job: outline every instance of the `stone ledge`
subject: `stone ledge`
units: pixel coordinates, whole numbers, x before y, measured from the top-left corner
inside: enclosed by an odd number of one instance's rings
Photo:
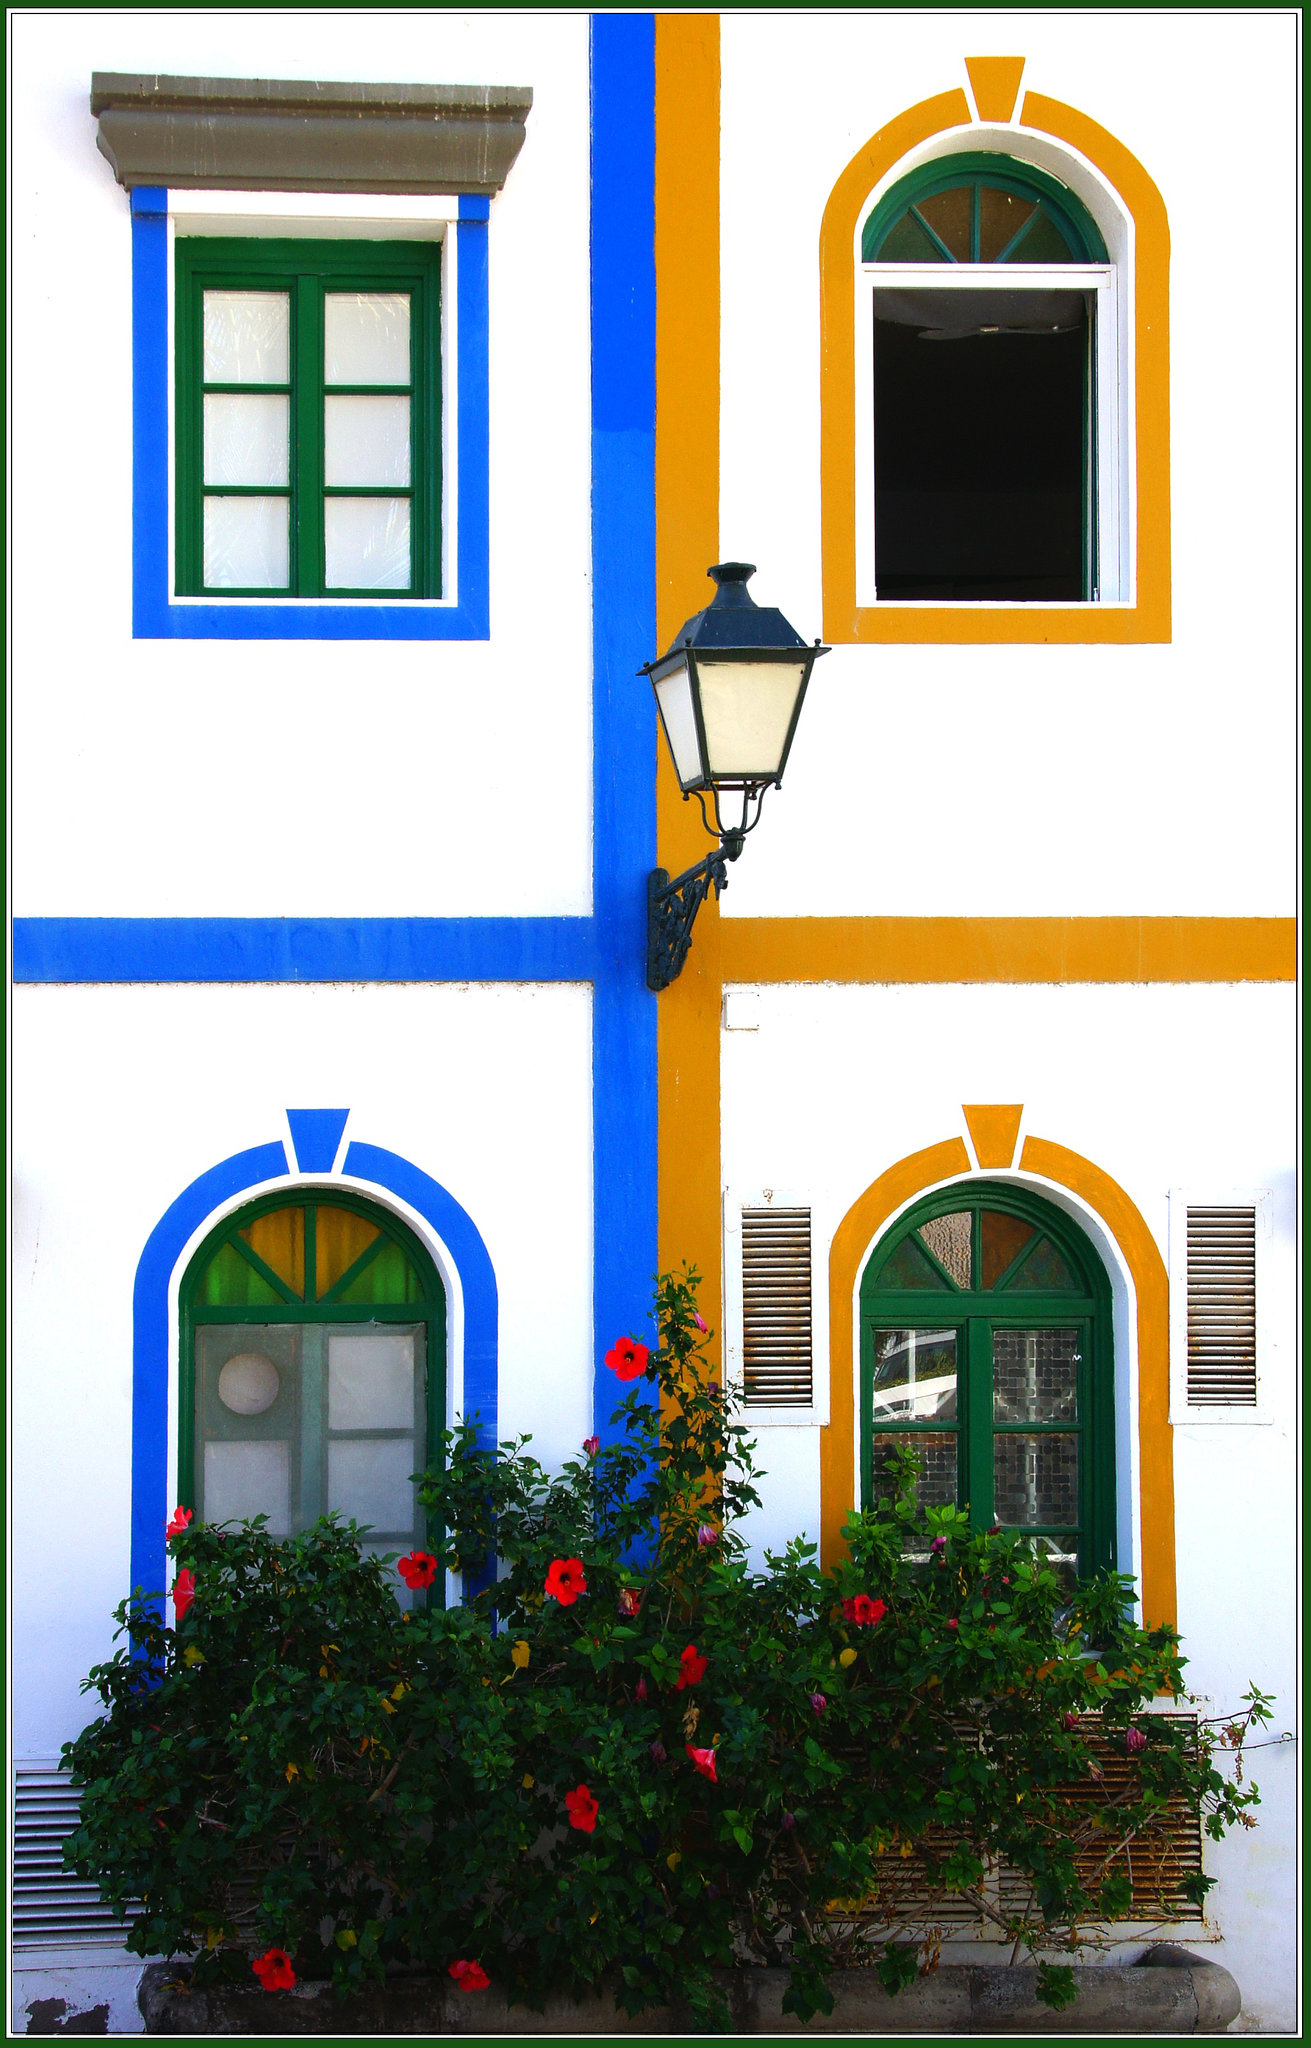
[[[1240,2010],[1240,1990],[1228,1971],[1172,1944],[1157,1944],[1135,1966],[1076,1966],[1077,2000],[1058,2014],[1037,2002],[1037,1968],[1000,1965],[946,1965],[894,1997],[883,1991],[872,1969],[833,1973],[834,2011],[803,2024],[781,2010],[789,1974],[783,1969],[749,1968],[722,1974],[737,2033],[1014,2034],[1180,2034],[1224,2032]],[[138,1995],[147,2035],[303,2035],[672,2035],[692,2030],[687,2013],[661,2007],[632,2020],[604,1996],[579,2002],[553,1998],[543,2014],[509,2004],[495,1985],[484,1993],[462,1994],[446,1980],[429,1976],[398,1977],[349,2001],[339,2002],[325,1983],[300,1984],[290,1993],[266,1993],[255,1987],[191,1992],[185,1983],[185,1966],[155,1964],[145,1970]]]

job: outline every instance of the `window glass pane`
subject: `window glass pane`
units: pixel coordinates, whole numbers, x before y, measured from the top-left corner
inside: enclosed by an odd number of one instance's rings
[[[941,251],[913,214],[908,211],[890,230],[880,246],[876,260],[883,262],[906,262],[945,261]]]
[[[278,1209],[257,1218],[240,1229],[239,1234],[265,1263],[274,1272],[301,1298],[305,1294],[304,1249],[305,1241],[304,1210],[298,1206]]]
[[[993,1329],[994,1419],[998,1422],[1037,1422],[1072,1421],[1076,1419],[1077,1369],[1081,1357],[1079,1331],[1071,1328],[1021,1329]]]
[[[1032,219],[1037,210],[1035,202],[995,188],[984,186],[980,195],[980,261],[987,263],[997,261],[1003,251],[1025,223]]]
[[[969,1290],[971,1283],[971,1252],[972,1212],[964,1211],[934,1218],[918,1227],[918,1235],[960,1288]]]
[[[999,1434],[994,1438],[994,1514],[1000,1524],[1019,1527],[1037,1525],[1074,1528],[1078,1522],[1078,1438],[1073,1433]]]
[[[281,1301],[276,1291],[250,1264],[234,1246],[225,1243],[217,1252],[206,1269],[197,1292],[197,1302],[207,1306],[271,1306]]]
[[[410,583],[410,504],[407,498],[327,499],[325,500],[325,576],[327,587],[337,589],[406,589]]]
[[[286,396],[258,395],[207,394],[203,399],[204,483],[250,486],[285,485],[289,480],[289,400]]]
[[[1028,229],[1008,260],[1026,263],[1063,263],[1082,260],[1070,246],[1061,230],[1045,211],[1041,211]]]
[[[916,1497],[921,1507],[954,1505],[957,1497],[957,1439],[953,1432],[906,1432],[876,1434],[873,1440],[875,1493],[878,1499],[890,1498],[893,1493],[888,1467],[892,1450],[912,1449],[922,1462],[923,1468],[916,1485]]]
[[[344,1305],[397,1305],[417,1303],[423,1299],[423,1290],[418,1274],[399,1246],[389,1240],[339,1298]]]
[[[406,397],[328,396],[325,401],[325,483],[329,486],[408,486],[410,479],[410,399]]]
[[[205,383],[249,383],[286,384],[289,380],[289,293],[206,290],[203,295],[203,370]]]
[[[329,1426],[332,1430],[367,1429],[413,1429],[415,1417],[415,1332],[402,1330],[372,1331],[330,1335],[328,1344]]]
[[[416,1496],[409,1477],[416,1470],[415,1447],[411,1436],[377,1439],[330,1439],[328,1446],[328,1508],[381,1531],[409,1532],[413,1528]]]
[[[921,1421],[956,1419],[957,1332],[885,1328],[874,1331],[874,1365],[872,1399],[875,1424],[893,1419]]]
[[[1035,1232],[1032,1224],[1002,1212],[985,1210],[981,1217],[982,1282],[983,1289],[991,1289],[1025,1245],[1033,1239]]]
[[[916,202],[916,210],[959,262],[968,262],[971,257],[970,231],[973,190],[971,185],[963,185]]]
[[[925,1255],[913,1236],[908,1236],[891,1254],[884,1266],[877,1284],[881,1289],[902,1289],[947,1291],[947,1284]]]
[[[201,1515],[207,1523],[221,1523],[268,1514],[267,1534],[283,1538],[291,1533],[289,1444],[284,1440],[246,1441],[209,1441],[204,1448]]]
[[[316,1286],[318,1296],[321,1300],[380,1234],[375,1223],[351,1210],[330,1206],[319,1206],[316,1211]]]
[[[1042,1536],[1032,1539],[1042,1567],[1053,1571],[1069,1597],[1073,1598],[1077,1590],[1078,1553],[1071,1539],[1062,1537]]]
[[[1008,1286],[1007,1292],[1039,1291],[1082,1292],[1081,1284],[1062,1255],[1049,1238],[1044,1238],[1035,1247]]]
[[[260,589],[285,589],[289,582],[289,505],[285,497],[207,497],[204,501],[204,580],[207,588]]]
[[[325,334],[325,381],[329,384],[410,384],[410,297],[408,293],[328,293],[324,300]]]

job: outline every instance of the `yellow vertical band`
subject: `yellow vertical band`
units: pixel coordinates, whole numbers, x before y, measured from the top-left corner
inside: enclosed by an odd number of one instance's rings
[[[719,182],[720,106],[719,20],[716,15],[657,14],[655,25],[656,494],[655,529],[657,634],[662,650],[682,622],[714,595],[705,573],[718,558],[720,354]],[[716,1334],[722,1327],[719,1040],[722,979],[718,910],[711,900],[698,915],[693,947],[680,978],[658,996],[659,1256],[662,1271],[688,1260],[702,1273],[701,1312]],[[660,864],[676,874],[711,849],[697,808],[682,799],[661,741],[657,771],[657,837]]]

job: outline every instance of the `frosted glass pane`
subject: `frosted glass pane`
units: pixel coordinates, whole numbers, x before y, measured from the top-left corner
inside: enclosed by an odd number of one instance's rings
[[[414,1419],[415,1363],[415,1335],[407,1330],[330,1336],[328,1345],[329,1425],[331,1430],[413,1428]]]
[[[416,1495],[409,1476],[416,1470],[413,1437],[399,1439],[330,1441],[328,1447],[328,1508],[377,1529],[408,1532],[413,1527]]]
[[[408,589],[410,582],[410,503],[406,498],[375,498],[367,499],[328,499],[325,504],[325,578],[328,588],[357,589]]]
[[[329,384],[410,384],[410,302],[408,293],[329,293],[325,295],[325,381]]]
[[[685,662],[655,682],[655,694],[680,783],[687,788],[702,781],[700,753],[688,670]]]
[[[204,296],[203,329],[204,382],[211,383],[287,383],[289,379],[289,295],[285,292],[205,291]]]
[[[262,485],[286,485],[289,481],[289,399],[284,396],[207,394],[204,398],[204,480],[207,484]]]
[[[771,663],[699,662],[702,710],[709,769],[712,776],[769,776],[777,773],[805,667],[805,661]]]
[[[288,499],[280,497],[209,497],[204,500],[204,580],[207,588],[286,588],[289,581]]]
[[[268,1533],[282,1538],[290,1533],[290,1484],[289,1447],[286,1441],[210,1441],[204,1447],[202,1517],[208,1523],[215,1524],[268,1514]]]
[[[410,479],[410,400],[406,397],[328,396],[325,401],[325,482],[330,486],[408,486]]]

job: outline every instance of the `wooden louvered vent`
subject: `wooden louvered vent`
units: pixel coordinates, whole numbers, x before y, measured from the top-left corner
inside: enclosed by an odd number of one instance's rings
[[[1251,1207],[1188,1207],[1187,1218],[1187,1405],[1191,1407],[1255,1407],[1257,1400],[1255,1325],[1255,1209]]]
[[[811,1219],[808,1207],[746,1208],[742,1210],[744,1399],[748,1406],[810,1407],[813,1396],[811,1308]]]
[[[126,1929],[102,1901],[95,1885],[65,1871],[62,1859],[63,1840],[78,1824],[79,1796],[66,1775],[53,1764],[19,1764],[16,1769],[13,1896],[13,1945],[15,1949],[80,1946],[89,1944],[122,1945]]]

